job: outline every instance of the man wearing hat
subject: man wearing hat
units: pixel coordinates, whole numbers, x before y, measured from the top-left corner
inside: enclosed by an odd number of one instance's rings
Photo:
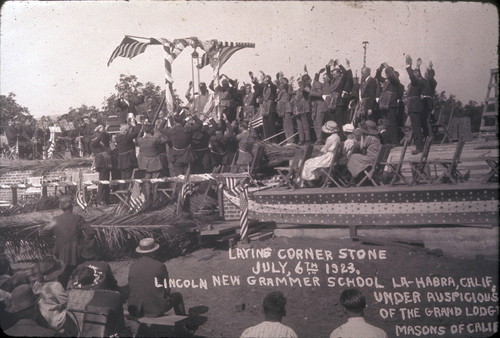
[[[131,315],[138,317],[159,317],[169,310],[174,307],[175,313],[180,315],[184,314],[184,307],[180,294],[170,294],[169,277],[166,266],[154,258],[155,253],[159,248],[159,244],[156,243],[153,238],[145,238],[140,241],[136,251],[142,256],[130,265],[128,279],[129,285],[128,310]]]
[[[360,124],[359,128],[363,133],[360,144],[360,149],[362,153],[353,154],[350,158],[347,164],[348,169],[351,174],[352,178],[348,185],[351,186],[354,184],[357,177],[362,171],[372,165],[380,150],[381,146],[377,124],[371,120],[366,120],[364,123]]]
[[[341,143],[340,138],[337,133],[338,131],[337,124],[333,121],[328,121],[323,125],[322,131],[327,134],[331,134],[326,140],[324,145],[321,150],[321,155],[307,160],[305,161],[303,170],[301,176],[305,181],[309,181],[313,180],[317,178],[315,170],[321,168],[326,168],[330,166],[335,153],[337,149]]]
[[[34,320],[38,307],[38,303],[40,299],[40,295],[35,295],[28,284],[24,284],[15,288],[12,293],[12,303],[10,311],[16,315],[19,319],[15,325],[4,331],[7,336],[34,337],[34,336],[43,337],[49,337],[54,336],[55,332],[52,330],[38,325]]]

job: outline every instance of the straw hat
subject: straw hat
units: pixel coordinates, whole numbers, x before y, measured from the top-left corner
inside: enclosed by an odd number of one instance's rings
[[[15,313],[19,312],[28,308],[36,304],[40,300],[40,295],[35,295],[30,285],[24,284],[17,287],[13,290],[11,295],[12,297],[12,301],[11,305],[10,312]]]
[[[333,121],[327,121],[322,127],[322,131],[329,134],[338,132],[337,124]]]
[[[353,133],[355,129],[353,124],[347,124],[343,125],[342,130],[343,128],[344,133]]]
[[[377,125],[374,121],[370,120],[366,120],[364,124],[360,125],[359,128],[364,134],[373,135],[378,135],[379,133],[379,129],[378,131]]]
[[[139,245],[136,249],[136,252],[141,253],[148,253],[156,251],[159,247],[159,244],[155,242],[153,238],[144,238],[146,239],[142,239],[139,243]]]

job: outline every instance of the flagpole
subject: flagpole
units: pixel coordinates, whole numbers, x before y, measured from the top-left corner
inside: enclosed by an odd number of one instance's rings
[[[192,94],[193,106],[194,108],[195,94],[195,84],[194,67],[194,61],[198,56],[198,54],[195,49],[193,53],[191,54],[192,58],[191,60],[192,70]]]

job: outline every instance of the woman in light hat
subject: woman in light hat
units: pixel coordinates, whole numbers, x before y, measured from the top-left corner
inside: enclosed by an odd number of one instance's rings
[[[360,146],[353,133],[355,129],[353,124],[346,124],[342,127],[345,137],[346,135],[346,140],[344,141],[341,154],[341,158],[339,160],[339,164],[343,165],[344,166],[346,165],[348,160],[356,148]]]
[[[381,145],[378,128],[375,122],[371,120],[366,120],[364,123],[359,125],[359,128],[363,133],[360,144],[361,154],[353,154],[350,158],[347,164],[348,169],[352,177],[351,181],[348,185],[353,185],[356,178],[362,171],[372,165],[380,150]]]
[[[326,168],[330,166],[333,157],[338,146],[340,146],[341,141],[338,135],[338,131],[337,124],[333,121],[328,121],[322,126],[322,131],[328,134],[331,134],[326,140],[324,145],[321,150],[321,155],[310,159],[305,162],[303,170],[301,176],[303,180],[307,181],[311,181],[317,178],[315,170],[322,168]]]

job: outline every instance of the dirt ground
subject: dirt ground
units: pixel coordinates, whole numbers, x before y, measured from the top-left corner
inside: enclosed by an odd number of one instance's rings
[[[282,323],[293,328],[300,337],[328,337],[333,330],[347,320],[339,303],[340,294],[344,289],[355,287],[362,291],[367,301],[365,316],[367,321],[385,330],[390,337],[453,337],[491,337],[498,328],[498,261],[475,259],[466,260],[448,257],[437,252],[429,253],[392,246],[375,246],[344,239],[274,238],[259,242],[254,242],[246,246],[239,246],[231,250],[201,249],[185,256],[165,261],[172,283],[172,291],[181,293],[194,320],[198,325],[193,335],[208,337],[238,337],[244,329],[263,321],[262,300],[269,291],[281,290],[287,298],[287,314]],[[130,261],[110,263],[120,285],[126,284]]]

